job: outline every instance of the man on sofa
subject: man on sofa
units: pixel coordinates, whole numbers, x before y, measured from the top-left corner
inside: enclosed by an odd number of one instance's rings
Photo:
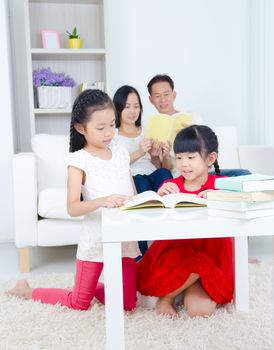
[[[168,75],[164,74],[158,74],[151,79],[148,84],[147,87],[149,94],[149,99],[151,103],[156,109],[159,113],[171,115],[178,113],[182,113],[183,112],[175,109],[174,104],[176,97],[176,93],[174,90],[174,83],[172,79]],[[221,169],[221,176],[237,176],[250,174],[250,171],[246,169]],[[192,124],[200,124],[202,120],[193,114],[192,119]]]

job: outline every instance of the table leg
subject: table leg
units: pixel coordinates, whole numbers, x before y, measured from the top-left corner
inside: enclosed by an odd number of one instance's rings
[[[104,272],[105,294],[105,306],[106,328],[106,349],[124,350],[125,346],[124,339],[124,324],[123,303],[122,280],[121,246],[121,243],[103,243],[104,255]]]
[[[248,272],[248,238],[244,236],[234,237],[234,245],[235,267],[235,283],[234,298],[235,306],[236,310],[243,311],[247,312],[249,307],[249,295]]]

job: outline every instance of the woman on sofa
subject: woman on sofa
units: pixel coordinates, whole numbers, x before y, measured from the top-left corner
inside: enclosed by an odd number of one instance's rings
[[[142,112],[143,109],[139,93],[134,87],[124,85],[118,89],[114,95],[113,100],[116,110],[116,123],[117,133],[115,139],[118,143],[126,147],[130,155],[130,166],[137,192],[140,193],[149,190],[157,191],[161,184],[167,179],[172,178],[171,169],[173,165],[170,155],[170,151],[171,145],[167,142],[161,143],[151,139],[145,138],[141,124]]]

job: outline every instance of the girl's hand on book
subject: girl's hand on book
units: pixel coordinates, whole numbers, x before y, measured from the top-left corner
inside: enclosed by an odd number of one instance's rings
[[[176,184],[171,182],[168,182],[164,184],[158,189],[157,193],[161,196],[173,193],[178,193],[180,192],[179,188]]]
[[[207,193],[210,191],[215,191],[213,189],[210,189],[202,191],[196,195],[200,197],[202,198],[205,198],[206,200],[207,196]]]
[[[114,194],[106,197],[102,197],[102,207],[111,208],[116,208],[121,206],[127,201],[133,198],[130,196],[124,195]]]

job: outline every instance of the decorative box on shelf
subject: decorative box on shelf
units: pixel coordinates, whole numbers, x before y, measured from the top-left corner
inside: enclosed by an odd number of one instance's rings
[[[59,109],[67,108],[71,108],[72,104],[72,89],[71,87],[63,86],[40,86],[37,88],[38,96],[38,104],[39,108],[44,109],[48,109],[61,108]]]
[[[36,89],[37,87],[38,105],[40,109],[66,109],[71,108],[72,102],[72,89],[75,85],[75,80],[63,72],[59,73],[52,71],[50,67],[47,68],[39,68],[33,71],[32,78],[33,76],[33,84]]]

